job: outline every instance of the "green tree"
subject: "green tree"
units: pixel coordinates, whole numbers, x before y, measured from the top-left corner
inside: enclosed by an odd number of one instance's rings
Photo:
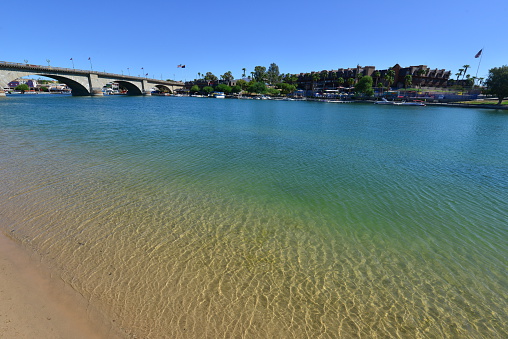
[[[202,92],[208,95],[214,91],[214,88],[210,86],[206,86],[202,88]]]
[[[381,75],[380,71],[375,71],[373,74],[373,75],[376,79],[375,87],[379,86],[378,85],[378,82]]]
[[[459,72],[459,76],[461,76],[463,74],[464,70],[463,68],[460,68],[458,74]],[[458,81],[458,78],[457,79]]]
[[[40,91],[47,92],[50,90],[46,87],[44,86],[41,86],[40,89]]]
[[[391,75],[396,73],[392,70],[388,70],[383,77],[387,85],[387,89],[390,90],[390,88],[394,81],[394,75]]]
[[[336,88],[335,83],[337,79],[337,72],[333,71],[329,72],[331,73],[332,84],[332,88]]]
[[[295,91],[296,90],[296,86],[291,84],[285,83],[281,83],[277,85],[277,88],[280,89],[282,94],[287,95]]]
[[[243,90],[242,89],[239,85],[234,85],[236,86],[232,86],[231,89],[231,93],[239,93]]]
[[[266,76],[268,83],[273,84],[279,83],[281,78],[279,68],[277,64],[273,63],[269,66],[267,73],[266,71]]]
[[[404,77],[404,82],[406,93],[407,91],[407,87],[411,85],[413,81],[412,75],[408,74]]]
[[[251,93],[255,93],[262,94],[266,93],[267,88],[264,82],[251,81],[249,84],[247,91]]]
[[[338,86],[341,87],[345,82],[345,81],[343,77],[339,77],[337,80]]]
[[[229,84],[230,84],[230,83],[234,78],[231,71],[229,71],[227,72],[222,75],[221,74],[221,78]]]
[[[204,77],[204,81],[205,79],[208,83],[209,86],[211,82],[214,82],[218,80],[217,76],[216,76],[211,72],[207,72]]]
[[[463,65],[464,69],[463,75],[463,79],[464,79],[464,75],[467,73],[467,69],[470,68],[470,65]]]
[[[351,92],[351,89],[352,87],[355,83],[355,78],[348,78],[347,81],[346,81],[349,87],[349,92]]]
[[[253,79],[257,82],[264,82],[266,79],[266,67],[262,66],[255,66],[253,74]]]
[[[198,85],[194,85],[190,88],[190,92],[192,93],[196,93],[200,91],[200,89]]]
[[[291,74],[287,73],[289,74],[286,74],[283,81],[286,83],[293,85],[297,83],[298,81],[298,77],[295,75]]]
[[[354,88],[356,93],[360,93],[364,94],[368,96],[372,96],[374,93],[372,86],[373,85],[373,81],[372,77],[367,75],[368,76],[363,76],[359,79]]]
[[[488,78],[485,80],[485,84],[491,94],[494,94],[498,99],[498,105],[502,105],[501,104],[504,98],[508,96],[508,66],[506,65],[500,67],[496,67],[489,70]]]
[[[320,79],[320,74],[318,73],[313,73],[311,74],[312,86],[312,90],[313,92],[317,81]]]
[[[248,86],[248,85],[247,81],[246,81],[242,79],[241,79],[236,82],[237,87],[238,86],[240,86],[241,90],[246,90]]]
[[[418,81],[420,89],[421,89],[423,81],[424,81],[423,77],[426,73],[427,71],[421,68],[416,71],[416,75],[419,77]]]
[[[326,85],[326,81],[328,77],[329,72],[326,70],[324,70],[320,72],[320,80],[324,81],[323,82],[323,92],[325,89]]]
[[[280,90],[273,88],[268,88],[265,92],[271,96],[279,96],[281,92]]]
[[[231,87],[231,86],[224,84],[220,84],[215,87],[215,90],[219,92],[223,92],[227,94],[231,93],[232,88]]]
[[[15,90],[20,91],[22,92],[20,93],[25,93],[25,91],[29,91],[30,89],[28,85],[26,84],[21,84],[17,86],[16,85]]]

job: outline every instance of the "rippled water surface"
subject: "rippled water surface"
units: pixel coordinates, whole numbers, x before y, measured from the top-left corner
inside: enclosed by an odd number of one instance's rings
[[[0,229],[40,255],[67,282],[98,307],[129,337],[148,338],[417,338],[508,338],[508,114],[499,111],[435,107],[380,107],[373,105],[161,97],[116,97],[92,98],[36,96],[0,99]]]

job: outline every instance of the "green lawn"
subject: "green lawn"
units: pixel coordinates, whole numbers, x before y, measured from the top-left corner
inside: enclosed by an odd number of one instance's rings
[[[469,104],[479,104],[494,105],[498,103],[498,100],[484,100],[482,101],[464,101],[456,102],[454,103]],[[504,105],[508,105],[508,100],[505,100],[500,104]]]

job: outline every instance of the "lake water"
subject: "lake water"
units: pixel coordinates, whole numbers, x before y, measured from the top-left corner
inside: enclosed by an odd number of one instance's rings
[[[508,334],[508,113],[492,110],[433,107],[394,107],[376,105],[164,97],[61,97],[41,96],[11,96],[0,101],[0,228],[39,256],[64,280],[84,296],[129,337],[148,338],[448,338],[507,338]]]

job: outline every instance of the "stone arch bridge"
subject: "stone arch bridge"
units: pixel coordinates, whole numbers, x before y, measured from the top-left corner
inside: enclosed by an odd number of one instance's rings
[[[72,91],[72,96],[86,96],[103,95],[102,88],[109,83],[114,82],[127,89],[127,95],[150,95],[153,88],[166,92],[172,93],[176,90],[184,87],[183,82],[171,81],[165,81],[140,77],[121,75],[109,73],[56,67],[6,62],[0,61],[0,95],[5,95],[3,88],[7,87],[9,82],[22,77],[32,75],[38,75],[54,79],[67,85]]]

